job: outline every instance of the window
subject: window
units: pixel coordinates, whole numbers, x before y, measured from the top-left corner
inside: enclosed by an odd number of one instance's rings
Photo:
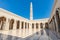
[[[55,17],[53,17],[54,23],[54,28],[56,32],[56,26]]]

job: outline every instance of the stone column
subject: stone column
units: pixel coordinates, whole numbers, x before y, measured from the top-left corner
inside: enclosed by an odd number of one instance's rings
[[[27,23],[28,25],[28,30],[29,28],[29,23]]]
[[[1,24],[3,24],[2,29],[5,30],[6,30],[6,21],[5,21]]]
[[[38,28],[40,31],[40,23],[38,23]]]
[[[1,30],[2,21],[0,24],[0,28]]]
[[[19,23],[19,31],[20,29],[20,21]]]
[[[27,24],[27,30],[28,28],[28,22]]]
[[[29,26],[29,34],[32,34],[32,23],[30,21]]]
[[[56,15],[55,13],[55,17],[56,29],[57,33],[58,31],[58,25]]]
[[[30,22],[29,24],[29,29],[31,29]]]
[[[25,29],[25,22],[23,22],[23,29]]]
[[[28,22],[27,24],[27,30],[28,28]]]
[[[25,29],[25,23],[23,21],[23,29]]]
[[[34,32],[36,32],[36,23],[34,23]]]
[[[5,30],[9,30],[9,19],[7,17],[6,20]]]

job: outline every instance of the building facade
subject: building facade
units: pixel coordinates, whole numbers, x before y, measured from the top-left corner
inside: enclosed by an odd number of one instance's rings
[[[54,0],[54,4],[51,15],[48,22],[49,23],[49,27],[52,31],[56,32],[56,33],[59,38],[60,32],[60,0]]]
[[[33,30],[39,29],[40,32],[40,29],[45,28],[45,23],[49,21],[47,20],[50,18],[40,19],[33,20],[33,6],[31,1],[30,6],[30,20],[23,17],[17,15],[2,8],[0,8],[0,30],[6,31],[10,32],[9,31],[13,30],[13,31],[17,30],[27,29],[31,30],[29,32]],[[13,34],[11,33],[13,32],[10,33],[9,34],[15,35],[15,33],[14,31]],[[7,35],[7,32],[3,32],[1,33],[6,33]],[[25,31],[26,30],[24,30],[24,31]],[[20,32],[20,31],[19,30],[19,32]],[[31,34],[31,33],[30,32],[30,34]]]
[[[5,30],[11,30],[11,29],[23,29],[24,28],[26,29],[26,28],[34,28],[35,26],[38,26],[36,28],[40,28],[39,26],[42,24],[44,26],[44,24],[45,22],[48,22],[48,18],[44,19],[33,20],[33,5],[32,5],[32,2],[30,3],[30,20],[26,19],[27,18],[22,17],[15,14],[13,13],[3,9],[4,9],[0,8],[0,12],[1,14],[0,14],[0,28],[2,31],[4,28]],[[31,27],[30,26],[31,26]],[[32,27],[33,26],[33,27]]]
[[[1,12],[0,17],[0,30],[13,30],[20,29],[24,29],[29,28],[27,29],[32,28],[30,29],[35,28],[42,28],[40,26],[42,25],[44,29],[44,27],[46,22],[48,22],[48,18],[42,19],[33,20],[29,20],[17,15],[5,10],[1,8],[0,9],[0,14]]]

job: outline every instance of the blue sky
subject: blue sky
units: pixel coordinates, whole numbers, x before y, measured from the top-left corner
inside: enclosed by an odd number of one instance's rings
[[[20,16],[22,16],[29,19],[30,17],[30,2],[32,2],[33,6],[33,15],[34,19],[49,18],[53,7],[54,1],[55,0],[0,0],[0,7],[12,12]]]

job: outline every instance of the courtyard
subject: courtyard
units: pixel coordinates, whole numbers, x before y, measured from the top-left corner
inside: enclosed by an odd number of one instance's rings
[[[19,32],[17,29],[17,33],[15,29],[15,31],[9,30],[11,31],[0,31],[0,40],[60,40],[59,37],[58,39],[54,33],[53,35],[53,32],[47,29],[40,29],[42,30],[35,29],[35,32],[34,29],[29,31],[29,29],[25,29],[25,32],[24,29],[21,29]],[[7,33],[2,33],[5,32]],[[8,34],[8,35],[7,36],[7,34]],[[14,35],[13,36],[13,34],[14,34]]]

